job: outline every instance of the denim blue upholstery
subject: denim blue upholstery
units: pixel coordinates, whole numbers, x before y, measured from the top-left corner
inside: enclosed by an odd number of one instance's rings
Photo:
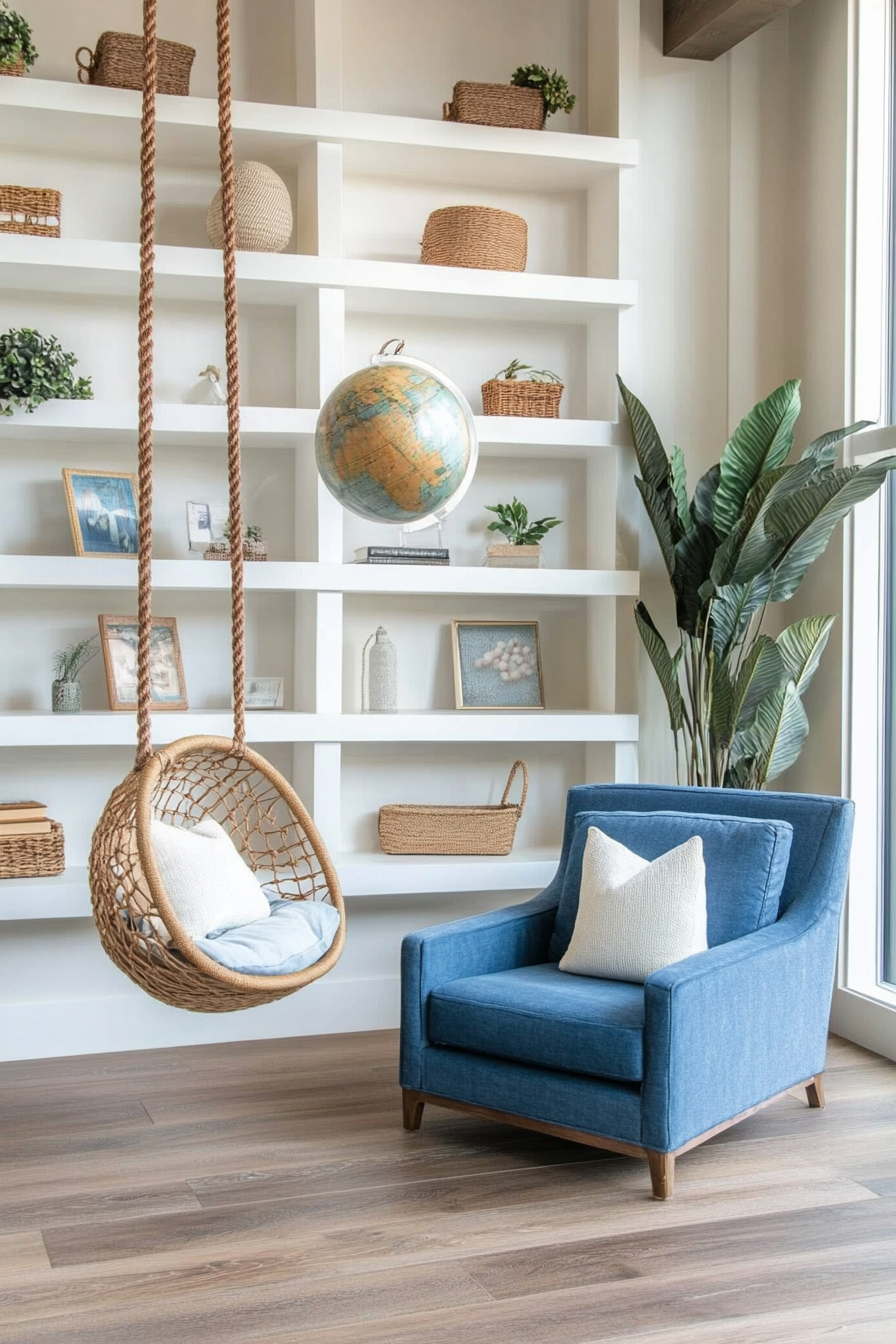
[[[670,1153],[743,1111],[823,1070],[839,921],[852,834],[853,804],[843,799],[781,793],[648,786],[596,785],[578,787],[569,792],[563,846],[557,874],[545,892],[524,904],[409,935],[402,946],[402,1086]],[[653,973],[644,986],[643,1068],[641,1085],[566,1070],[569,1057],[555,1058],[550,1066],[523,1063],[489,1053],[500,1041],[497,990],[482,1009],[491,1016],[474,1045],[438,1045],[429,1031],[435,991],[441,991],[434,1017],[441,1032],[473,1032],[474,1004],[467,999],[462,1014],[450,985],[551,962],[550,947],[579,812],[667,812],[786,821],[794,831],[777,921]],[[550,966],[538,981],[540,997],[549,994]]]
[[[560,961],[569,946],[577,913],[584,851],[589,829],[592,825],[650,862],[696,835],[702,838],[706,875],[707,903],[707,940],[710,947],[744,936],[776,920],[792,842],[792,827],[788,822],[668,811],[652,813],[647,825],[642,812],[586,811],[577,815],[550,948],[550,958]]]

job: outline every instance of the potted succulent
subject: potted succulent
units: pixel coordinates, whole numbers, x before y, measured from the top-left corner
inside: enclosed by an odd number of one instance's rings
[[[0,0],[0,75],[21,76],[32,67],[37,58],[38,53],[34,45],[31,27],[21,15],[11,8],[7,0]]]
[[[451,103],[443,104],[443,119],[476,124],[527,129],[543,129],[547,116],[560,111],[571,113],[577,98],[570,91],[566,78],[555,70],[550,71],[544,66],[534,64],[516,68],[508,85],[461,81],[455,84]]]
[[[557,418],[564,385],[559,376],[550,370],[536,370],[514,358],[507,366],[482,385],[483,414],[495,416],[531,416],[543,418]]]
[[[243,549],[243,558],[247,561],[267,561],[267,546],[263,540],[261,527],[257,525],[247,525],[244,530]],[[229,561],[231,557],[230,541],[232,533],[231,523],[229,518],[224,529],[224,540],[212,542],[204,553],[204,559]]]
[[[561,524],[562,520],[552,517],[530,521],[527,508],[514,496],[511,504],[500,504],[484,507],[498,517],[488,525],[488,530],[500,532],[507,538],[507,542],[490,545],[487,549],[486,567],[541,568],[543,563],[541,542],[549,530]]]
[[[92,399],[93,393],[90,378],[74,378],[72,370],[79,360],[72,354],[64,351],[56,336],[45,337],[33,329],[12,329],[0,336],[0,415],[11,416],[17,406],[31,413],[41,403],[51,399]]]
[[[82,690],[79,675],[83,668],[97,655],[99,637],[94,635],[84,640],[70,644],[63,650],[56,651],[53,660],[52,707],[53,713],[79,713],[81,709]]]

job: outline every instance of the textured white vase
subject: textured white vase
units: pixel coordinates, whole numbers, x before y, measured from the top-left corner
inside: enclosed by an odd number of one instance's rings
[[[246,161],[235,164],[236,248],[240,250],[275,253],[283,251],[289,242],[293,226],[292,206],[287,186],[274,170],[265,164],[254,161]],[[207,211],[206,228],[209,239],[215,248],[223,247],[223,216],[220,189],[214,197]]]
[[[381,625],[366,643],[362,655],[362,709],[371,712],[395,712],[397,708],[397,652],[385,629]],[[364,689],[365,679],[367,683],[367,705],[364,704]]]

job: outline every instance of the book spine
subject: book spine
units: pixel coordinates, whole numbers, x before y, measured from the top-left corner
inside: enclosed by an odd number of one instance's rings
[[[397,565],[438,566],[447,567],[450,563],[447,558],[434,558],[430,559],[420,558],[405,558],[382,556],[376,556],[357,560],[353,563],[360,565]]]
[[[359,559],[378,557],[395,557],[400,558],[411,557],[441,559],[448,557],[449,553],[446,548],[376,547],[357,548],[355,555]]]

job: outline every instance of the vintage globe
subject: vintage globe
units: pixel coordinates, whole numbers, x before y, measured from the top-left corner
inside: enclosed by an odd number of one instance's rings
[[[477,439],[472,411],[462,394],[444,375],[420,360],[379,352],[368,366],[346,377],[332,392],[321,409],[316,431],[317,466],[327,488],[345,508],[367,520],[415,530],[440,519],[457,504],[469,485],[477,461]]]

